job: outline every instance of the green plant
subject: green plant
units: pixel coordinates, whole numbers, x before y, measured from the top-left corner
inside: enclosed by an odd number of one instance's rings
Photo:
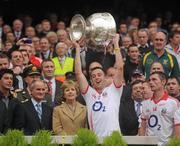
[[[73,141],[72,146],[97,146],[98,142],[98,139],[95,133],[90,130],[86,129],[79,129],[77,132],[77,136],[75,137]]]
[[[10,130],[5,134],[7,135],[2,136],[1,140],[0,145],[5,146],[28,146],[27,141],[25,139],[23,132],[18,130]]]
[[[51,136],[51,132],[47,130],[39,130],[39,131],[35,133],[34,137],[32,139],[31,146],[57,146],[57,144],[51,144],[52,139]]]
[[[0,146],[4,146],[2,144],[2,135],[0,135],[1,136],[0,139]]]
[[[118,131],[114,131],[110,136],[105,137],[103,141],[102,146],[127,146],[126,142],[124,141],[121,135]]]
[[[180,138],[174,137],[175,138],[171,138],[166,146],[180,146]]]

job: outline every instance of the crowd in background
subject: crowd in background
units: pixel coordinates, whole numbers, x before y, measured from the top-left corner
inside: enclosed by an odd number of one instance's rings
[[[61,134],[74,135],[79,128],[91,128],[99,134],[97,129],[94,130],[89,115],[90,109],[86,109],[86,104],[92,103],[86,97],[86,88],[88,84],[98,88],[102,81],[100,75],[91,73],[98,69],[103,70],[105,78],[103,82],[103,87],[111,85],[114,78],[115,82],[119,84],[117,76],[118,67],[116,54],[119,47],[123,62],[122,83],[122,91],[118,90],[122,94],[118,94],[120,98],[117,118],[119,123],[119,127],[123,135],[138,135],[139,128],[142,130],[139,133],[143,135],[142,129],[143,119],[150,121],[148,118],[148,109],[143,108],[143,102],[155,96],[158,91],[162,91],[163,97],[158,100],[165,100],[165,95],[173,97],[173,101],[169,101],[168,106],[174,106],[173,110],[168,116],[169,123],[164,123],[167,125],[176,118],[175,126],[180,127],[180,114],[179,110],[180,92],[180,23],[158,17],[148,22],[142,22],[140,18],[136,17],[130,17],[117,23],[118,45],[113,41],[106,47],[106,53],[93,49],[87,48],[85,37],[77,42],[73,42],[69,37],[70,25],[61,20],[58,20],[58,15],[52,14],[51,17],[44,19],[38,24],[32,25],[32,18],[27,16],[22,19],[18,18],[13,21],[12,24],[7,24],[4,20],[3,16],[0,16],[0,105],[0,133],[6,133],[8,129],[22,129],[26,135],[31,135],[40,129],[45,129],[52,130],[54,134]],[[77,48],[78,48],[82,72],[87,81],[86,83],[81,75],[79,78],[77,69],[75,72],[77,57]],[[94,111],[98,110],[100,105],[92,104]],[[155,127],[157,123],[155,116],[155,121],[150,124],[150,128]],[[162,112],[166,114],[168,109],[164,108]],[[180,128],[175,134],[180,136]],[[153,135],[150,129],[148,134]],[[168,134],[167,130],[162,133]],[[163,119],[160,120],[164,126]],[[110,87],[115,91],[114,87]],[[100,129],[100,137],[102,131]],[[92,90],[88,88],[87,91]]]

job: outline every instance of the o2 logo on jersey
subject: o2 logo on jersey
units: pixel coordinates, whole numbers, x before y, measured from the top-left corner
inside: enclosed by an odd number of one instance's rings
[[[162,125],[158,124],[158,117],[155,115],[151,115],[149,118],[148,123],[149,127],[154,128],[157,126],[157,130],[161,130],[161,126]]]
[[[93,111],[98,111],[102,110],[103,112],[107,111],[105,109],[105,105],[104,107],[101,101],[97,101],[93,104],[92,109],[93,107]]]

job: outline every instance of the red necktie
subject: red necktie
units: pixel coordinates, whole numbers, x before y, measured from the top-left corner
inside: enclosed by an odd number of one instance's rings
[[[51,96],[52,94],[52,82],[50,81],[49,80],[48,84],[50,91],[49,92]]]
[[[174,52],[177,53],[178,53],[179,48],[174,48]]]

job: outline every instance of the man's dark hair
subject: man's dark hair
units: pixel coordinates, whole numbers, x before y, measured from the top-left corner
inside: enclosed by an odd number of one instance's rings
[[[22,52],[18,49],[13,49],[15,50],[11,50],[9,53],[9,58],[12,59],[12,56],[13,52],[20,52],[22,55]]]
[[[166,74],[160,71],[158,71],[151,73],[150,76],[154,74],[157,74],[162,82],[162,80],[167,80],[167,78]]]
[[[139,83],[143,83],[145,81],[140,80],[136,80],[130,84],[132,85],[130,86],[134,86],[134,85]]]
[[[170,77],[166,80],[168,81],[170,79],[175,79],[180,86],[180,78],[178,77],[173,76],[171,77]]]
[[[101,67],[95,67],[90,70],[91,74],[92,72],[93,71],[97,69],[100,69],[101,70],[105,73],[104,69]]]
[[[54,65],[54,62],[50,59],[45,59],[41,62],[41,66],[46,62],[52,62]]]
[[[130,48],[135,47],[139,50],[138,46],[135,44],[131,44],[128,48],[128,53],[130,50]]]
[[[131,83],[131,90],[132,92],[132,87],[137,84],[142,83],[144,82],[141,80],[135,80],[135,81]]]
[[[2,53],[0,53],[0,57],[1,59],[6,58],[9,60],[9,58],[6,54]]]
[[[176,31],[171,31],[168,36],[169,38],[170,39],[174,37],[174,35],[179,34],[180,36],[180,31],[174,30]]]
[[[3,75],[7,73],[10,74],[14,75],[13,71],[10,69],[1,69],[0,72],[0,80],[3,76]]]

